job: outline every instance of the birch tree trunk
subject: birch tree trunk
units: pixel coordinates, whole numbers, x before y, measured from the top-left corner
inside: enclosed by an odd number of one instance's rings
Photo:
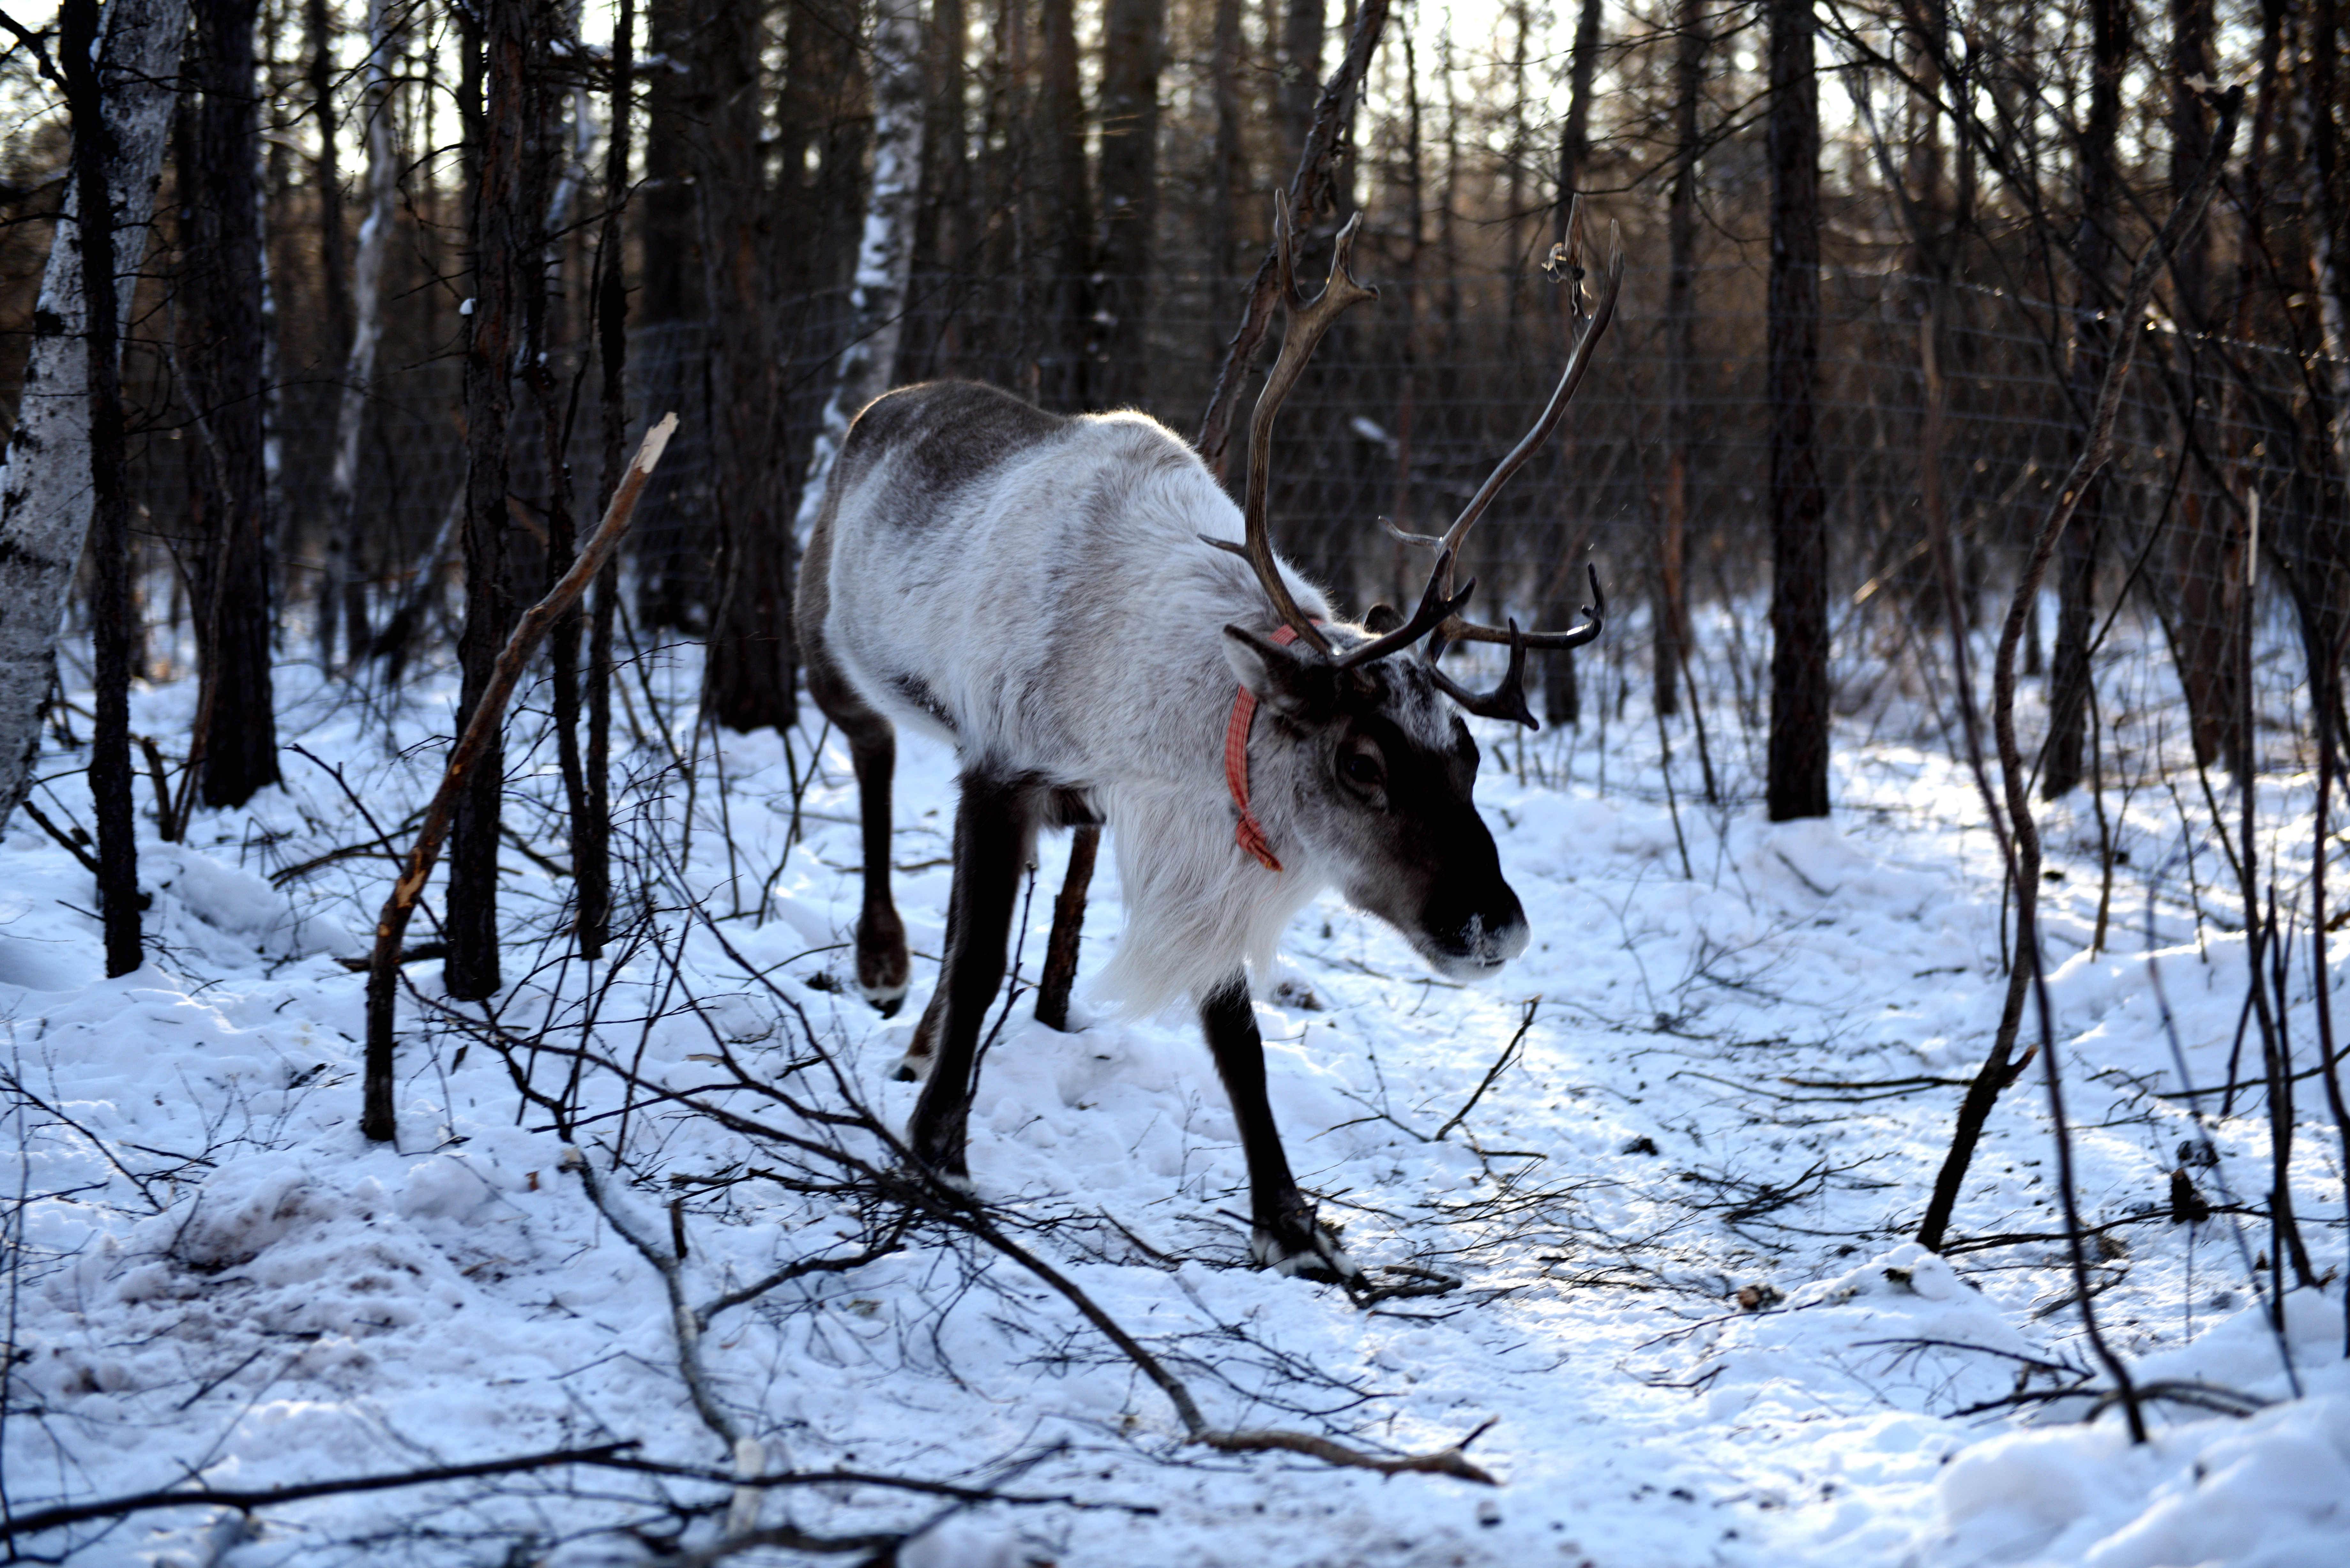
[[[1603,18],[1601,0],[1581,0],[1569,60],[1569,98],[1559,144],[1552,234],[1554,246],[1565,243],[1570,209],[1582,188],[1588,152],[1589,111]],[[1581,702],[1574,649],[1561,649],[1541,655],[1545,722],[1573,725],[1580,722]],[[1564,344],[1565,327],[1559,287],[1546,292],[1552,341]],[[1565,564],[1565,552],[1579,548],[1576,539],[1562,527],[1558,539],[1561,565],[1553,578],[1573,585],[1575,576]],[[1565,460],[1570,446],[1564,441],[1555,451],[1562,472],[1569,471]],[[1666,640],[1660,630],[1657,650],[1660,663],[1667,656]],[[1682,0],[1686,8],[1694,9],[1695,0]],[[1666,682],[1660,673],[1657,685],[1661,691]],[[1667,553],[1664,542],[1659,540],[1660,556]],[[1415,220],[1414,249],[1419,244]]]
[[[323,662],[332,665],[339,618],[350,657],[355,661],[368,644],[364,601],[351,571],[358,472],[367,403],[383,327],[383,271],[396,214],[398,166],[391,143],[396,33],[389,0],[375,0],[370,15],[365,117],[368,154],[369,208],[359,228],[351,288],[352,335],[338,397],[334,456],[329,483],[331,521],[326,543],[326,568],[318,611],[319,654]]]
[[[41,705],[52,676],[56,644],[92,514],[88,364],[82,267],[74,219],[78,202],[69,182],[35,315],[36,335],[26,370],[22,405],[0,478],[0,831],[29,789]],[[112,0],[105,8],[100,80],[112,141],[106,174],[119,261],[115,280],[118,321],[128,318],[162,158],[187,16],[187,0]]]
[[[795,530],[802,539],[812,526],[853,415],[889,388],[894,369],[911,261],[924,128],[924,99],[919,0],[880,0],[875,36],[873,177],[851,299],[856,320],[822,419],[800,501]]]

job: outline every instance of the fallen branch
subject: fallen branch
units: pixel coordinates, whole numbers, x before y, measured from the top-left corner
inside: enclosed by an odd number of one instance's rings
[[[0,1519],[0,1540],[10,1540],[94,1520],[118,1518],[139,1512],[186,1507],[224,1507],[246,1511],[318,1497],[390,1490],[456,1480],[608,1461],[639,1446],[632,1439],[578,1449],[567,1449],[476,1463],[437,1467],[379,1476],[350,1478],[261,1489],[172,1488],[74,1504],[64,1504]]]
[[[393,1099],[393,1019],[400,941],[453,821],[456,805],[470,773],[502,725],[504,708],[531,656],[557,619],[569,610],[616,549],[630,521],[635,506],[678,421],[672,412],[649,431],[598,526],[562,578],[519,621],[501,653],[461,739],[452,751],[442,783],[427,810],[418,839],[380,916],[367,994],[367,1027],[362,1132],[370,1141],[391,1141],[398,1132]]]
[[[1185,1430],[1185,1441],[1229,1453],[1286,1451],[1312,1457],[1335,1466],[1388,1473],[1439,1473],[1486,1485],[1499,1485],[1492,1475],[1466,1457],[1465,1449],[1493,1424],[1488,1420],[1452,1446],[1424,1455],[1379,1456],[1319,1436],[1275,1428],[1223,1428],[1210,1426],[1187,1386],[1068,1277],[1006,1236],[967,1197],[941,1193],[906,1173],[918,1168],[897,1139],[866,1111],[865,1129],[879,1137],[901,1164],[899,1171],[881,1170],[847,1152],[770,1130],[722,1107],[702,1105],[681,1096],[680,1100],[736,1129],[780,1138],[804,1152],[816,1153],[874,1181],[883,1191],[979,1240],[1022,1267],[1063,1297],[1166,1396]],[[727,957],[795,1015],[812,1050],[838,1074],[798,1003],[736,950],[716,921],[696,903],[693,913]],[[608,1063],[632,1087],[653,1088]]]
[[[61,828],[28,798],[21,803],[23,811],[38,826],[95,877],[99,874],[99,864],[95,857]]]

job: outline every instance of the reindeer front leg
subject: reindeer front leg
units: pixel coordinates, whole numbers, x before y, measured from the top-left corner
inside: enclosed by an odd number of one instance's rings
[[[1362,1270],[1344,1252],[1333,1230],[1321,1222],[1295,1185],[1268,1099],[1263,1046],[1244,975],[1237,972],[1200,1004],[1201,1024],[1232,1106],[1250,1175],[1253,1215],[1252,1258],[1261,1266],[1325,1282],[1353,1283],[1363,1281]]]
[[[1019,875],[1028,860],[1036,825],[1038,791],[1031,782],[993,776],[974,769],[964,773],[955,829],[955,854],[946,952],[939,986],[944,1002],[934,1038],[935,1055],[907,1135],[912,1153],[925,1169],[958,1188],[969,1187],[966,1140],[972,1064],[986,1012],[1003,978]]]

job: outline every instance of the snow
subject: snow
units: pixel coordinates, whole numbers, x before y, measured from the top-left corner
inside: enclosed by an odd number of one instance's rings
[[[273,1505],[242,1535],[229,1510],[188,1506],[49,1532],[29,1548],[79,1563],[632,1562],[680,1528],[707,1545],[728,1515],[843,1535],[936,1523],[900,1555],[910,1568],[1058,1563],[1517,1564],[2309,1565],[2350,1561],[2350,1376],[2342,1358],[2343,1167],[2320,1085],[2303,1085],[2293,1189],[2324,1289],[2293,1293],[2282,1346],[2247,1275],[2264,1222],[2169,1220],[2169,1172],[2200,1134],[2183,1098],[2156,979],[2199,1086],[2225,1079],[2245,971],[2206,824],[2197,929],[2174,801],[2158,786],[2107,794],[2123,846],[2106,951],[2087,950],[2102,880],[2085,801],[2050,808],[2051,988],[2104,1327],[2143,1387],[2215,1388],[2230,1409],[2156,1399],[2145,1448],[2072,1386],[2094,1379],[2074,1310],[2037,1066],[1996,1107],[1944,1257],[1908,1240],[2002,1000],[2000,894],[1971,779],[1882,712],[1840,734],[1833,819],[1773,826],[1752,805],[1706,806],[1685,731],[1667,797],[1651,721],[1523,739],[1489,730],[1479,799],[1536,931],[1526,958],[1477,990],[1428,976],[1397,937],[1328,898],[1303,914],[1261,1003],[1274,1106],[1300,1177],[1360,1261],[1457,1276],[1458,1290],[1355,1308],[1338,1291],[1246,1268],[1245,1178],[1229,1108],[1186,1018],[1121,1019],[1081,991],[1070,1035],[1009,1008],[977,1085],[971,1166],[995,1220],[1169,1364],[1219,1427],[1289,1427],[1388,1454],[1469,1447],[1501,1487],[1189,1447],[1165,1397],[1037,1276],[947,1225],[916,1225],[829,1159],[888,1160],[870,1134],[819,1128],[733,1076],[902,1127],[917,1089],[889,1078],[934,974],[946,898],[952,758],[902,738],[895,883],[919,961],[907,1014],[884,1022],[841,988],[858,888],[855,792],[837,738],[695,735],[691,649],[655,651],[628,711],[702,761],[691,787],[650,733],[619,762],[626,921],[608,966],[566,958],[559,878],[519,852],[505,857],[510,989],[461,1026],[423,961],[400,1002],[400,1144],[358,1135],[363,950],[391,869],[380,850],[276,875],[395,828],[430,793],[454,679],[428,673],[396,701],[283,669],[288,781],[241,812],[200,815],[191,845],[141,844],[151,961],[105,980],[88,874],[27,820],[0,841],[10,1387],[1,1449],[10,1512],[178,1484],[255,1489],[619,1441],[709,1479],[561,1470]],[[796,1261],[898,1248],[713,1314],[699,1351],[714,1395],[764,1469],[893,1474],[1065,1501],[954,1510],[936,1497],[844,1481],[733,1494],[737,1453],[694,1414],[661,1275],[589,1200],[583,1158],[626,1230],[659,1254],[684,1229],[683,1296],[700,1304]],[[2265,1200],[2267,1109],[2253,1094],[2210,1123],[2221,1164],[2189,1171],[2211,1202]],[[536,710],[515,722],[511,823],[540,857],[564,859],[552,755]],[[2265,780],[2263,858],[2304,877],[2311,781],[2283,766]],[[1751,797],[1755,751],[1726,702],[1708,722],[1731,798]],[[1034,981],[1065,849],[1048,842],[1024,922],[1022,974]],[[1113,858],[1103,857],[1082,968],[1097,974],[1118,939]],[[137,691],[134,730],[184,734],[192,688]],[[41,804],[88,818],[76,759],[50,739]],[[2309,1064],[2309,971],[2296,960],[2293,1036]],[[806,1133],[836,1154],[798,1156],[753,1126]],[[1447,1129],[1523,1028],[1522,1052]]]

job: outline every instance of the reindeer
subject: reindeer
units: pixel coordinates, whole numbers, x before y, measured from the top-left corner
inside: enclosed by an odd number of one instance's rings
[[[1282,930],[1326,886],[1394,927],[1439,973],[1483,978],[1524,950],[1529,927],[1471,797],[1480,753],[1458,710],[1536,727],[1522,689],[1527,650],[1585,644],[1605,623],[1596,571],[1583,623],[1560,633],[1481,627],[1459,617],[1475,584],[1451,585],[1461,542],[1502,485],[1556,427],[1614,311],[1623,264],[1617,234],[1595,309],[1575,290],[1573,346],[1548,407],[1440,540],[1404,536],[1440,552],[1414,615],[1379,605],[1353,625],[1273,553],[1266,521],[1274,417],[1331,322],[1378,291],[1355,281],[1349,261],[1360,214],[1339,234],[1326,288],[1309,303],[1298,292],[1286,210],[1275,213],[1284,344],[1252,416],[1244,502],[1237,509],[1191,445],[1140,412],[1061,418],[988,386],[951,380],[893,389],[859,412],[842,446],[799,573],[797,625],[811,695],[847,740],[859,787],[865,881],[855,944],[857,989],[887,1017],[896,1012],[910,984],[906,934],[889,891],[895,725],[902,723],[954,745],[961,765],[946,946],[940,982],[898,1076],[925,1079],[906,1143],[931,1178],[966,1192],[970,1075],[986,1010],[1003,981],[1018,878],[1040,829],[1104,822],[1113,827],[1128,923],[1100,986],[1139,1014],[1191,998],[1234,1113],[1252,1182],[1252,1256],[1260,1266],[1358,1287],[1363,1275],[1297,1189],[1274,1121],[1247,975],[1267,973]],[[1492,691],[1468,691],[1438,668],[1438,653],[1454,640],[1507,644],[1507,674]]]

